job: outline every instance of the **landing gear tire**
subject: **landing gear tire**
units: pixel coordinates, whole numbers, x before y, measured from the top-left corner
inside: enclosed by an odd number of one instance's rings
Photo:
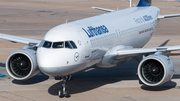
[[[58,94],[59,96],[59,98],[63,98],[64,97],[69,98],[70,96],[70,95],[67,90],[67,82],[70,77],[71,79],[71,76],[65,76],[67,77],[63,77],[62,86],[59,90]]]
[[[58,93],[59,97],[59,98],[63,98],[64,96],[63,92],[63,88],[60,88]]]
[[[139,84],[144,84],[140,79],[139,80]]]
[[[68,93],[66,89],[66,92],[65,97],[67,98],[71,97],[69,93]]]

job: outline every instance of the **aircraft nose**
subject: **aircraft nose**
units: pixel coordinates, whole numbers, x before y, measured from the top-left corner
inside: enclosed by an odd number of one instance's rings
[[[77,72],[80,70],[82,70],[86,65],[86,63],[77,62],[77,60],[75,63],[74,56],[75,52],[73,52],[61,49],[59,50],[50,49],[42,48],[38,48],[37,51],[37,60],[39,68],[42,72],[46,74],[51,76],[55,76],[59,75],[64,76]]]
[[[63,68],[65,67],[65,61],[63,59],[61,54],[58,53],[60,52],[53,51],[48,49],[42,48],[38,48],[37,53],[37,60],[39,68],[42,72],[48,75],[49,75],[53,76],[58,74],[60,75],[64,75],[68,73],[68,66],[67,68]]]

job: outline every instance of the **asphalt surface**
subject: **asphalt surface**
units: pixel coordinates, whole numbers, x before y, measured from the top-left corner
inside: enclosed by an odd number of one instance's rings
[[[137,70],[138,63],[133,60],[115,67],[107,69],[98,68],[88,72],[80,72],[72,75],[72,79],[68,83],[68,89],[71,96],[70,98],[65,98],[59,99],[58,95],[58,91],[61,85],[62,81],[57,81],[53,78],[40,73],[34,77],[24,81],[20,81],[12,79],[7,73],[5,69],[5,63],[6,59],[11,52],[11,50],[16,50],[25,46],[21,44],[8,42],[9,41],[0,40],[0,101],[55,101],[59,100],[78,101],[107,101],[111,100],[116,101],[167,101],[179,101],[180,97],[180,53],[179,51],[171,53],[170,57],[174,63],[175,71],[174,75],[172,80],[160,86],[156,87],[149,87],[144,85],[140,85],[138,81]],[[121,3],[112,3],[111,0],[106,0],[103,4],[101,0],[77,0],[77,2],[71,0],[63,2],[58,0],[52,0],[54,3],[44,0],[40,1],[36,0],[32,1],[24,0],[25,1],[2,0],[0,6],[0,33],[3,33],[41,40],[49,29],[50,29],[57,25],[65,23],[67,18],[69,22],[93,16],[104,13],[104,12],[89,9],[90,6],[94,5],[102,7],[104,5],[110,8],[117,9],[113,5],[118,5],[122,4],[121,9],[129,6],[128,5],[127,1],[117,1]],[[145,47],[152,47],[170,45],[179,45],[180,41],[179,39],[180,25],[180,18],[173,18],[171,19],[164,19],[160,21],[157,29],[152,38]],[[161,8],[163,14],[169,14],[170,10],[174,13],[180,13],[177,9],[179,9],[179,2],[153,2],[155,5]],[[61,2],[60,7],[56,2]],[[168,5],[166,7],[163,5]]]
[[[138,84],[137,67],[138,63],[136,61],[132,60],[124,64],[108,69],[95,69],[91,71],[87,72],[80,72],[76,74],[72,75],[72,79],[68,83],[68,89],[71,96],[70,98],[65,98],[59,99],[58,95],[58,91],[61,85],[62,81],[56,81],[51,77],[45,75],[41,73],[34,77],[28,80],[22,81],[14,80],[8,76],[5,70],[5,66],[0,68],[0,73],[6,76],[0,78],[0,101],[15,101],[19,100],[24,101],[37,101],[62,100],[78,101],[91,100],[106,100],[104,101],[113,100],[134,101],[145,100],[150,101],[155,100],[153,101],[169,100],[178,101],[180,93],[180,68],[179,58],[173,58],[174,65],[176,70],[172,80],[160,86],[156,87],[150,87]]]

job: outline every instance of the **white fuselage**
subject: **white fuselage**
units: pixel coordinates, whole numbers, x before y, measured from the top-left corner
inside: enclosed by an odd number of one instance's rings
[[[65,24],[60,25],[50,30],[46,35],[38,48],[37,53],[37,59],[40,70],[49,75],[54,76],[60,75],[61,76],[69,75],[87,68],[100,62],[108,50],[113,47],[118,46],[129,46],[135,48],[140,48],[144,46],[150,39],[157,26],[158,20],[157,18],[160,13],[159,8],[151,6],[149,7],[135,7],[129,8],[122,10],[104,14],[84,19]],[[64,42],[65,46],[60,48],[52,48],[59,42]],[[76,44],[77,48],[74,47],[68,48],[67,43],[71,43],[69,42],[72,41]],[[44,47],[44,44],[48,42],[50,43],[50,47]],[[72,44],[69,45],[73,46]]]

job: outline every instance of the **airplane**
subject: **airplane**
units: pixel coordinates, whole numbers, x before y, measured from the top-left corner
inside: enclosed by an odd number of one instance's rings
[[[25,80],[30,78],[34,76],[40,72],[40,71],[47,75],[52,76],[57,80],[62,80],[62,85],[59,90],[58,94],[60,98],[70,96],[67,90],[67,85],[68,79],[70,79],[72,74],[85,70],[91,69],[91,67],[95,65],[99,68],[110,68],[128,61],[132,58],[139,62],[137,69],[137,73],[139,78],[140,84],[144,84],[148,86],[158,86],[163,84],[171,79],[173,75],[174,71],[173,63],[169,57],[171,51],[176,51],[180,50],[180,45],[172,46],[155,47],[147,48],[142,48],[151,38],[155,30],[160,19],[175,17],[179,17],[180,14],[160,15],[160,9],[151,5],[151,0],[140,0],[136,7],[132,7],[121,10],[114,10],[97,7],[93,7],[93,8],[109,12],[107,13],[88,18],[59,25],[49,30],[44,37],[42,41],[34,39],[30,39],[17,36],[9,35],[0,33],[0,38],[6,40],[13,42],[25,44],[28,45],[23,48],[12,52],[7,59],[6,64],[6,69],[9,75],[13,78],[17,80]]]

